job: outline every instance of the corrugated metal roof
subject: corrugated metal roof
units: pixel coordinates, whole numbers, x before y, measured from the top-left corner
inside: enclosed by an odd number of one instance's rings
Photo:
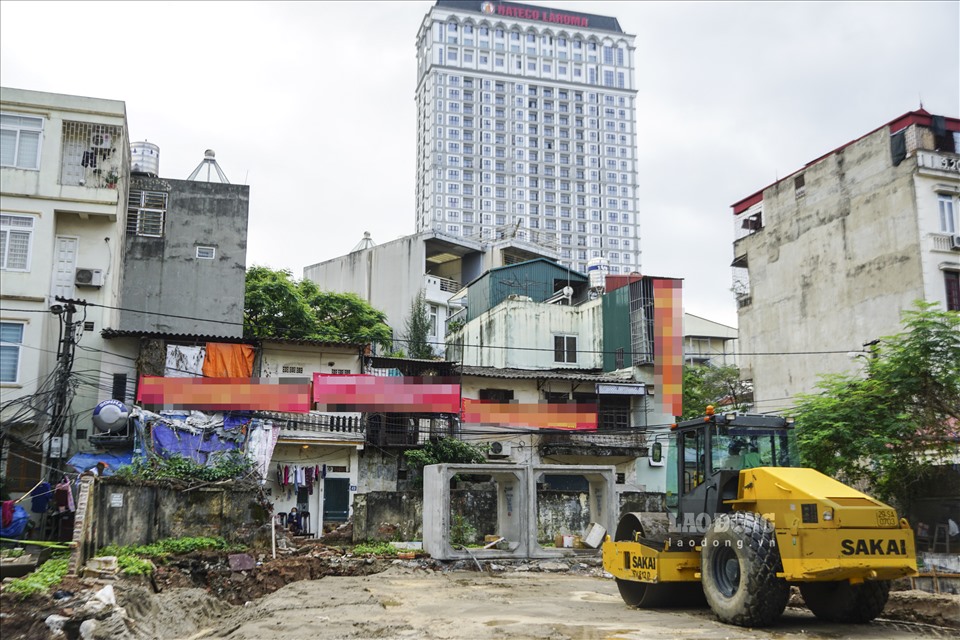
[[[628,375],[619,376],[617,375],[600,373],[595,370],[574,369],[554,370],[534,370],[468,366],[463,366],[461,375],[466,376],[484,377],[506,379],[533,379],[587,381],[605,383],[613,383],[634,382],[633,378]]]
[[[285,344],[296,345],[330,347],[347,347],[360,349],[367,346],[363,343],[345,343],[306,339],[280,338],[273,337],[269,338],[249,338],[168,332],[143,331],[139,330],[121,330],[108,328],[101,331],[101,336],[106,339],[125,337],[136,337],[182,341],[236,343],[255,345]]]

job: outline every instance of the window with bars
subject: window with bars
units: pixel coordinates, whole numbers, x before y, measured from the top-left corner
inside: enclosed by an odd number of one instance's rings
[[[165,217],[167,206],[168,194],[164,192],[136,190],[132,189],[128,195],[127,225],[126,229],[128,234],[150,237],[163,237],[164,233]]]
[[[73,121],[63,121],[62,135],[60,185],[83,186],[98,188],[116,188],[120,180],[122,154],[118,151],[124,148],[123,127]]]

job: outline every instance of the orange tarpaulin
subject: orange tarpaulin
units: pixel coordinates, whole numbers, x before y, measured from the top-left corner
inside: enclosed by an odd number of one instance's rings
[[[210,378],[248,378],[252,375],[255,352],[252,346],[244,344],[207,343],[205,358],[202,369],[203,376]]]

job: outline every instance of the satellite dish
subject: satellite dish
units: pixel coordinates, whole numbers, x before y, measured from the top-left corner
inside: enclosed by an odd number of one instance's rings
[[[112,432],[125,427],[130,414],[129,409],[119,400],[112,399],[100,402],[93,410],[93,424],[99,431],[106,432]]]

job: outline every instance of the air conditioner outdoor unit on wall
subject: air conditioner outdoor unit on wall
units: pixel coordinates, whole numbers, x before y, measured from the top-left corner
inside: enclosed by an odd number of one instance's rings
[[[510,457],[512,448],[510,443],[497,442],[491,442],[487,457],[491,459],[501,459]]]
[[[950,238],[951,249],[956,250],[960,250],[960,235],[955,235]]]
[[[77,268],[75,272],[75,285],[81,287],[101,287],[103,284],[103,272],[101,269]]]
[[[90,146],[94,149],[112,149],[112,136],[108,133],[92,133],[90,141]]]

